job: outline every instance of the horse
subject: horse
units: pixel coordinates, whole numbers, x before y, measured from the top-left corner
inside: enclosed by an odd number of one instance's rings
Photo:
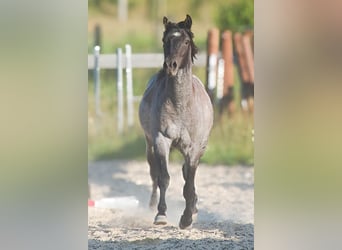
[[[163,17],[164,31],[162,40],[164,53],[164,61],[162,69],[150,79],[139,107],[139,120],[145,134],[147,161],[149,165],[152,182],[152,192],[149,205],[153,209],[157,204],[157,187],[159,187],[159,194],[158,212],[154,219],[154,225],[167,225],[165,193],[169,185],[170,177],[168,173],[169,154],[172,147],[178,149],[184,157],[182,172],[185,182],[183,193],[186,203],[185,209],[179,223],[181,230],[192,226],[192,215],[197,213],[197,195],[195,189],[195,175],[201,157],[205,151],[213,122],[213,109],[211,101],[200,79],[191,73],[194,59],[198,50],[193,40],[194,36],[191,30],[192,18],[187,14],[185,20],[177,23],[170,22],[167,17]]]

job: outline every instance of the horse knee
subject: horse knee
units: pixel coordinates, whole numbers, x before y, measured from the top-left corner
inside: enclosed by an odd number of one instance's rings
[[[195,199],[196,194],[195,193],[195,187],[193,186],[191,186],[187,184],[186,183],[183,189],[183,195],[186,200],[191,199]]]
[[[191,159],[189,160],[189,164],[190,168],[194,169],[195,170],[196,170],[198,165],[199,165],[199,157],[195,157],[197,158]]]
[[[170,176],[167,174],[163,176],[160,176],[158,179],[158,185],[160,189],[162,189],[166,190],[168,188],[170,180]]]
[[[157,182],[159,174],[159,172],[155,165],[150,165],[150,175],[153,182],[153,183]]]

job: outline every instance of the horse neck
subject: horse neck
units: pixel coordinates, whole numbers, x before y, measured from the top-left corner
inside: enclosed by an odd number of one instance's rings
[[[168,92],[172,101],[175,105],[177,107],[181,108],[191,100],[190,96],[192,95],[192,71],[191,66],[193,65],[189,64],[185,68],[179,69],[175,77],[168,77]]]

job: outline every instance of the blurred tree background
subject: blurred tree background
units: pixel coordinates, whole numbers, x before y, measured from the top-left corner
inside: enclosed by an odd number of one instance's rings
[[[254,26],[254,0],[237,0],[229,4],[220,6],[216,14],[216,23],[220,29],[220,30],[229,29],[233,31],[238,31],[242,32],[248,29],[253,30]]]
[[[215,0],[211,1],[197,0],[186,0],[182,1],[166,0],[88,0],[88,36],[89,52],[92,52],[95,25],[97,24],[101,27],[102,35],[102,52],[107,53],[113,53],[117,47],[122,47],[128,40],[135,52],[160,52],[162,48],[161,45],[161,37],[163,29],[162,22],[163,15],[174,21],[179,21],[184,19],[186,14],[190,14],[193,19],[193,30],[195,34],[195,41],[202,52],[205,52],[207,31],[213,27],[218,27],[220,30],[229,29],[233,31],[243,31],[246,29],[253,29],[254,25],[254,0]],[[123,9],[127,11],[126,17],[120,19],[120,13]]]
[[[162,48],[163,16],[167,16],[172,21],[177,22],[184,19],[187,13],[193,18],[192,29],[195,35],[195,43],[199,48],[199,53],[206,53],[208,30],[217,26],[221,31],[228,29],[234,31],[243,31],[247,29],[253,29],[253,19],[254,15],[253,0],[215,0],[211,1],[199,0],[185,0],[181,1],[169,0],[88,0],[88,53],[92,54],[95,41],[95,29],[101,35],[99,41],[102,54],[114,53],[118,47],[124,48],[127,43],[131,45],[133,53],[162,53]],[[139,103],[135,102],[135,124],[133,128],[126,128],[123,134],[119,135],[116,130],[116,70],[101,70],[101,109],[103,113],[103,117],[96,117],[94,106],[94,91],[92,70],[88,70],[88,154],[89,160],[95,160],[119,158],[145,160],[145,145],[143,132],[138,121],[138,116],[137,112]],[[209,140],[208,148],[201,161],[212,164],[254,164],[254,145],[251,138],[254,125],[253,115],[246,114],[237,110],[233,117],[225,116],[219,123],[217,118]],[[141,96],[149,79],[159,69],[133,69],[134,96]],[[240,80],[235,66],[234,71],[234,88],[236,107],[240,106]],[[192,70],[205,84],[205,67],[197,68]],[[171,155],[171,160],[180,160],[180,156],[174,151]]]

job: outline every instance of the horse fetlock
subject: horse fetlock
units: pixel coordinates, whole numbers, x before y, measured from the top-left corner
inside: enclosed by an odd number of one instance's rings
[[[165,215],[167,208],[166,203],[163,203],[159,202],[158,207],[158,214]]]
[[[183,189],[183,196],[186,200],[188,203],[188,201],[191,202],[196,203],[197,199],[196,196],[195,189],[193,186],[192,188],[187,186],[186,185]]]

